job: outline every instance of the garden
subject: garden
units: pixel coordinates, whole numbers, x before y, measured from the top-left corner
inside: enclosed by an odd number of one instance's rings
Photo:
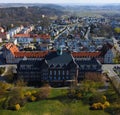
[[[120,101],[119,96],[114,89],[110,84],[107,90],[100,90],[104,88],[104,83],[100,82],[86,81],[86,80],[81,82],[79,86],[75,86],[73,85],[72,84],[70,88],[52,88],[48,85],[47,84],[40,88],[28,87],[26,85],[23,81],[17,81],[16,84],[12,84],[0,82],[0,114],[3,115],[31,115],[80,115],[78,114],[85,115],[110,115],[108,114],[119,115],[120,113]]]

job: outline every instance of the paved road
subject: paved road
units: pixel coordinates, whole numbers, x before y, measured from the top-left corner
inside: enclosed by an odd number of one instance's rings
[[[113,37],[112,37],[114,44],[115,45],[117,50],[120,52],[120,48],[118,42],[117,44],[118,40],[117,40]]]
[[[15,65],[0,65],[0,67],[5,67],[5,72],[0,76],[4,76],[7,71],[11,68],[13,68],[13,72],[15,73],[16,71],[17,65],[13,64]]]
[[[108,72],[107,73],[107,74],[111,81],[114,86],[119,93],[120,95],[120,78],[113,70],[114,65],[115,66],[119,66],[120,68],[120,64],[112,64],[110,65],[106,64],[104,65],[103,66],[103,70]]]
[[[115,76],[117,75],[113,70],[114,66],[120,66],[120,64],[103,64],[102,67],[103,72],[107,72],[105,71],[109,72],[109,76],[112,76],[110,77]]]
[[[89,26],[85,35],[85,38],[88,39],[89,39],[89,35],[90,31],[91,28]]]

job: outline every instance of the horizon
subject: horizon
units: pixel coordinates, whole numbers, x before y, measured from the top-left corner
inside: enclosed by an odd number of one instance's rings
[[[55,0],[43,0],[45,1],[39,0],[33,0],[35,1],[31,0],[26,0],[28,1],[21,0],[15,1],[17,0],[0,0],[0,4],[14,3],[12,4],[16,3],[27,4],[39,3],[40,4],[77,4],[75,5],[80,4],[99,4],[97,5],[106,4],[120,4],[120,0],[108,0],[110,1],[106,0],[102,1],[98,0],[84,0],[86,1],[80,0],[76,0],[72,1],[66,0],[61,0],[58,2]]]

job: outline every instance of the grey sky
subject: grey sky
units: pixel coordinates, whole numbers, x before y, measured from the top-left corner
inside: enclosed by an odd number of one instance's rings
[[[109,3],[120,3],[120,0],[0,0],[0,3],[81,3],[83,4],[88,3],[86,4],[92,3],[90,4],[95,3],[102,3],[100,4]]]

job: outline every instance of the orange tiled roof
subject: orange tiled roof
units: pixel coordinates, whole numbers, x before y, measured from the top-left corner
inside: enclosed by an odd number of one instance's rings
[[[27,51],[23,51],[19,52],[15,52],[15,57],[19,57],[23,58],[21,57],[34,58],[40,58],[38,57],[42,58],[45,57],[48,53],[48,51],[43,51],[45,52],[41,51],[31,52],[29,51],[25,52]]]
[[[44,39],[50,39],[50,35],[46,34],[42,34],[38,36],[41,38]]]
[[[28,34],[18,34],[14,35],[15,38],[20,37],[35,38],[48,39],[52,38],[49,36],[51,35],[45,34],[39,34],[41,35],[35,34],[30,34],[32,35]]]
[[[16,38],[19,37],[25,37],[30,38],[30,34],[17,34],[13,36]]]
[[[10,50],[10,51],[14,56],[15,52],[19,52],[19,50],[17,46],[11,43],[9,43],[4,46],[9,50]]]
[[[39,38],[44,39],[50,39],[50,35],[48,34],[38,34],[40,35],[36,34],[31,34],[31,37]]]
[[[101,52],[72,52],[73,57],[77,58],[78,57],[96,57],[100,56]]]
[[[30,57],[32,58],[35,57],[33,58],[43,57],[47,55],[48,53],[48,51],[33,51],[35,52],[27,51],[19,51],[18,47],[15,45],[11,43],[9,43],[4,46],[9,50],[10,50],[10,51],[13,55],[15,57],[21,57],[21,58],[25,57],[30,58]]]
[[[19,51],[18,47],[15,45],[11,43],[9,43],[5,45],[8,50],[10,50],[10,51],[14,56],[18,58],[19,57],[24,58],[22,57],[33,58],[37,58],[41,57],[41,58],[45,57],[48,53],[48,52],[52,52],[55,50],[51,51],[33,51],[35,52],[27,51]],[[100,51],[98,52],[74,52],[70,53],[72,54],[74,58],[85,57],[99,57],[101,53]]]

